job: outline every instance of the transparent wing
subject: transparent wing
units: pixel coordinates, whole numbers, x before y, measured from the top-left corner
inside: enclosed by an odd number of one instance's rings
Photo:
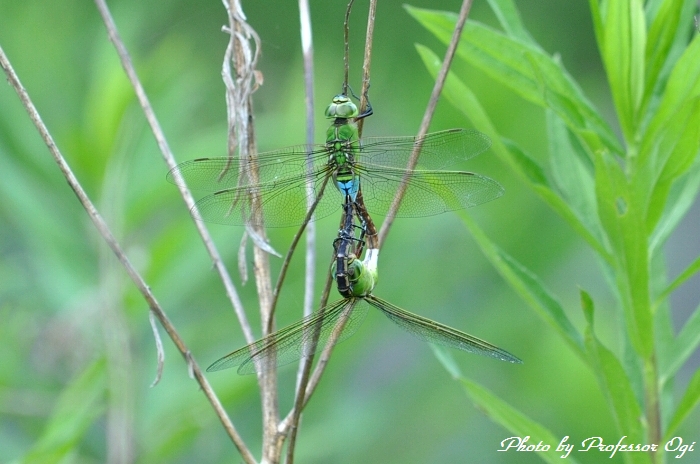
[[[506,351],[485,341],[445,325],[409,312],[371,295],[366,298],[367,302],[378,309],[393,322],[401,328],[421,340],[446,346],[468,352],[494,358],[513,363],[523,363],[520,359]]]
[[[320,145],[300,145],[257,155],[253,160],[238,158],[202,158],[182,163],[168,173],[167,180],[176,184],[186,184],[189,188],[214,192],[198,201],[192,212],[195,219],[229,225],[242,225],[260,220],[268,227],[283,227],[300,225],[304,221],[310,201],[321,196],[321,186],[332,174],[327,147]],[[357,157],[356,171],[361,175],[364,195],[369,211],[378,214],[385,214],[406,172],[405,166],[415,145],[422,142],[421,168],[441,168],[456,160],[465,160],[485,151],[490,145],[490,139],[476,130],[453,129],[429,134],[419,139],[415,137],[386,137],[365,139]],[[496,182],[486,177],[471,173],[456,171],[440,171],[419,169],[411,173],[406,194],[398,213],[400,217],[426,216],[474,206],[499,197],[504,189]],[[322,195],[316,210],[316,219],[328,216],[338,209],[343,199],[336,194]],[[249,199],[252,192],[260,200],[252,206]],[[311,194],[306,189],[307,183],[313,186]],[[311,162],[311,169],[307,171],[307,157]]]
[[[413,171],[408,178],[406,191],[397,214],[400,217],[422,217],[472,207],[500,197],[504,191],[503,187],[497,182],[487,177],[475,173],[456,171]],[[384,167],[363,165],[357,169],[361,171],[361,186],[365,204],[369,212],[381,215],[386,214],[405,175],[405,171]]]
[[[236,225],[255,224],[260,220],[268,227],[286,227],[300,225],[306,216],[309,206],[317,197],[321,197],[314,211],[316,220],[325,217],[339,209],[341,202],[340,196],[333,192],[324,194],[325,190],[335,190],[329,175],[319,172],[308,192],[305,180],[288,178],[255,186],[225,189],[206,196],[197,201],[191,212],[195,219],[227,225]],[[258,203],[251,203],[251,195],[258,197]]]
[[[334,342],[335,345],[353,335],[364,319],[368,305],[359,299],[352,298],[337,301],[295,323],[277,331],[251,344],[237,350],[221,358],[208,367],[206,371],[216,371],[238,366],[238,374],[246,374],[255,373],[257,368],[263,370],[273,365],[284,365],[308,356],[322,349],[336,331],[341,333]],[[314,343],[314,336],[317,332],[318,340]]]
[[[405,170],[409,158],[415,146],[420,142],[422,147],[417,168],[422,169],[443,169],[455,162],[467,160],[487,150],[491,145],[491,139],[484,134],[475,130],[461,129],[451,129],[428,134],[421,138],[409,136],[403,137],[370,137],[362,139],[361,155],[359,161],[387,167]]]
[[[236,157],[201,158],[184,162],[175,167],[167,174],[166,179],[170,182],[177,185],[186,184],[189,189],[214,192],[229,188],[241,188],[253,185],[265,184],[287,178],[291,178],[302,181],[309,177],[313,178],[317,172],[326,166],[328,159],[328,153],[325,145],[299,145],[269,152],[261,153],[251,159]],[[307,174],[306,165],[308,155],[311,162],[311,173]]]

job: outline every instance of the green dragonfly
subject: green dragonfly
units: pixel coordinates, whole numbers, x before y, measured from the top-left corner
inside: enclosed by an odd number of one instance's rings
[[[415,137],[370,137],[359,140],[356,121],[373,113],[371,109],[360,114],[355,104],[345,95],[336,95],[324,114],[333,121],[327,132],[325,145],[300,145],[255,155],[250,158],[235,157],[203,158],[183,162],[169,172],[167,178],[171,183],[187,185],[190,189],[210,192],[196,203],[191,212],[197,220],[230,225],[263,224],[269,227],[288,227],[302,224],[307,216],[309,205],[316,201],[315,218],[323,218],[338,210],[342,203],[335,195],[322,195],[330,179],[343,196],[348,195],[354,200],[361,187],[367,209],[371,214],[385,215],[400,184],[406,179],[407,189],[397,215],[401,217],[427,216],[475,206],[499,197],[503,192],[502,186],[490,178],[470,172],[443,170],[456,161],[469,159],[487,150],[491,139],[476,130],[454,129],[429,134],[419,139]],[[405,165],[416,145],[422,146],[420,162],[417,169],[407,172]]]
[[[363,229],[364,225],[356,226],[353,221],[357,205],[347,196],[343,206],[344,214],[343,224],[334,243],[336,258],[334,273],[338,288],[344,298],[329,305],[306,317],[259,340],[221,358],[208,367],[207,371],[216,371],[238,366],[238,374],[249,374],[261,370],[290,363],[314,354],[328,344],[339,343],[354,334],[364,319],[370,306],[376,308],[399,327],[421,340],[513,363],[522,363],[520,359],[506,351],[478,338],[432,320],[404,310],[372,294],[377,281],[377,250],[369,247],[362,262],[354,253],[363,237],[356,239],[353,232],[357,228]]]

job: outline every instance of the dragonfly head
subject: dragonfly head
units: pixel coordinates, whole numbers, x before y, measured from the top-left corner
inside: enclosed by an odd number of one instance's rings
[[[330,119],[347,119],[357,117],[359,113],[357,106],[352,102],[348,96],[341,94],[334,96],[331,104],[327,108],[325,112],[325,116]]]

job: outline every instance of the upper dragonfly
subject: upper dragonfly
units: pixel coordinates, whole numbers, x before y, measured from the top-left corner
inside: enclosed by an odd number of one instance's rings
[[[212,192],[198,201],[191,211],[195,219],[228,225],[263,224],[269,227],[284,227],[302,224],[307,216],[309,204],[318,199],[315,211],[316,218],[326,217],[338,209],[342,203],[334,194],[322,195],[330,179],[344,197],[348,194],[353,202],[361,186],[367,210],[373,214],[385,215],[400,184],[406,179],[407,190],[396,216],[403,217],[427,216],[474,206],[499,197],[503,192],[502,186],[493,179],[470,172],[441,170],[458,160],[466,160],[489,149],[491,139],[476,130],[452,129],[429,134],[419,139],[411,136],[397,137],[372,137],[359,139],[356,121],[371,114],[371,109],[362,114],[348,96],[336,95],[324,114],[333,121],[327,132],[325,145],[300,145],[255,155],[248,158],[237,157],[203,158],[183,162],[168,173],[167,180],[176,184],[184,183],[191,189]],[[418,169],[406,171],[407,162],[416,145],[422,145]]]
[[[348,195],[344,204],[343,224],[334,243],[336,261],[333,272],[339,291],[344,298],[328,305],[297,322],[233,352],[221,358],[208,367],[206,371],[215,371],[237,366],[239,374],[247,374],[292,362],[314,354],[328,344],[336,344],[352,335],[361,324],[370,306],[377,309],[398,326],[421,340],[513,363],[522,363],[520,359],[498,347],[478,338],[448,326],[402,309],[372,294],[377,281],[377,262],[378,250],[373,247],[371,240],[367,241],[368,247],[363,261],[355,254],[362,246],[362,240],[366,232],[366,221],[358,210],[362,207],[352,203]],[[359,226],[363,234],[359,239],[355,238],[354,233]],[[360,217],[361,225],[357,226],[353,221],[354,214]]]

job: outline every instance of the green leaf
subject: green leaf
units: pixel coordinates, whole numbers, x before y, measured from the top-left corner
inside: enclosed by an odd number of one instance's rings
[[[490,136],[493,142],[492,149],[517,175],[531,186],[535,192],[598,252],[606,261],[611,262],[610,254],[596,237],[595,233],[589,230],[567,203],[550,187],[543,169],[534,159],[526,154],[512,142],[501,138],[475,95],[460,79],[450,72],[447,78],[443,93],[446,99],[465,115],[477,129]],[[417,50],[429,72],[435,77],[441,66],[440,59],[429,49],[417,43]]]
[[[560,119],[554,115],[552,111],[546,111],[546,117],[549,147],[549,159],[552,175],[559,191],[566,202],[591,232],[596,234],[598,241],[602,240],[602,233],[596,209],[596,201],[594,193],[593,163],[584,163],[587,159],[577,139],[569,136],[570,132]]]
[[[646,39],[646,29],[643,2],[639,0],[629,0],[625,1],[606,1],[607,8],[604,15],[603,26],[604,39],[601,51],[621,127],[625,138],[629,143],[634,141],[638,123],[640,110],[644,89],[644,74]]]
[[[700,189],[700,157],[698,157],[688,173],[676,182],[672,187],[666,203],[667,206],[651,237],[650,244],[650,254],[654,254],[661,249],[668,237],[676,228],[679,223],[693,204]]]
[[[598,213],[605,232],[615,252],[619,272],[616,274],[617,284],[621,297],[628,331],[633,347],[645,359],[649,357],[653,351],[653,327],[650,303],[649,266],[646,230],[639,206],[639,199],[631,194],[626,176],[617,161],[605,152],[595,152],[596,194],[598,202]]]
[[[658,146],[659,154],[655,156],[656,163],[663,163],[658,173],[646,173],[645,176],[654,175],[656,179],[655,184],[648,186],[641,186],[637,188],[652,192],[647,209],[647,230],[653,231],[664,211],[672,184],[691,167],[700,147],[700,97],[695,97],[682,106],[679,112],[674,115]]]
[[[675,39],[683,7],[683,2],[676,0],[663,0],[659,6],[653,19],[650,24],[645,54],[646,70],[646,86],[644,94],[647,100],[652,94],[657,82]]]
[[[651,120],[647,129],[643,131],[639,154],[639,165],[643,166],[648,163],[652,168],[652,172],[656,172],[656,167],[662,165],[655,158],[664,152],[659,153],[658,145],[663,135],[669,127],[674,116],[692,99],[700,95],[700,35],[696,35],[676,63],[671,72],[660,103]]]
[[[577,84],[565,71],[562,66],[534,45],[503,34],[481,24],[470,21],[466,25],[457,50],[457,55],[466,62],[480,69],[492,78],[525,99],[543,107],[550,107],[588,147],[589,153],[604,148],[616,153],[622,153],[622,149],[612,130],[584,96]],[[457,17],[451,13],[407,7],[408,12],[421,24],[445,44],[449,43]]]
[[[661,362],[662,373],[661,374],[661,381],[664,382],[673,376],[697,349],[700,344],[700,306],[698,306],[683,327],[673,343],[673,347],[667,355],[662,357]],[[694,261],[697,265],[698,260]]]
[[[60,461],[74,451],[78,443],[87,429],[103,412],[104,406],[105,378],[105,364],[103,360],[98,360],[84,370],[80,376],[71,382],[61,394],[43,433],[28,454],[21,461],[26,464],[34,463],[41,464]]]
[[[582,289],[579,289],[581,305],[586,321],[589,326],[593,327],[594,321],[594,305],[593,301],[591,297],[587,292]]]
[[[697,370],[693,376],[681,400],[678,405],[665,433],[665,440],[669,440],[693,410],[700,402],[700,370]]]
[[[564,451],[556,451],[557,446],[563,439],[558,438],[548,429],[527,416],[496,396],[490,391],[477,383],[462,376],[457,367],[450,353],[443,349],[435,347],[434,351],[440,361],[453,378],[459,380],[472,401],[494,421],[498,423],[515,435],[514,440],[505,439],[500,446],[502,451],[516,453],[514,449],[507,450],[503,449],[510,444],[518,443],[518,439],[524,440],[527,436],[528,438],[524,445],[550,445],[550,450],[543,452],[536,452],[537,456],[549,463],[561,464]],[[575,457],[570,454],[566,457],[566,462],[577,463]]]
[[[523,24],[516,6],[512,0],[487,0],[490,6],[506,33],[511,37],[525,43],[530,43],[535,45],[535,42]]]
[[[613,415],[618,432],[622,435],[626,435],[631,443],[647,443],[641,421],[642,413],[629,380],[619,360],[595,336],[592,325],[586,327],[585,340],[588,356]],[[650,456],[645,453],[626,453],[626,462],[641,463],[650,463]],[[592,300],[588,299],[583,303],[592,305],[587,311],[593,312]]]
[[[463,222],[474,238],[484,254],[500,274],[528,305],[559,333],[575,354],[585,361],[586,359],[583,350],[583,343],[581,335],[572,324],[566,315],[560,303],[547,291],[542,283],[538,278],[509,255],[492,242],[467,213],[461,211],[459,214]]]

